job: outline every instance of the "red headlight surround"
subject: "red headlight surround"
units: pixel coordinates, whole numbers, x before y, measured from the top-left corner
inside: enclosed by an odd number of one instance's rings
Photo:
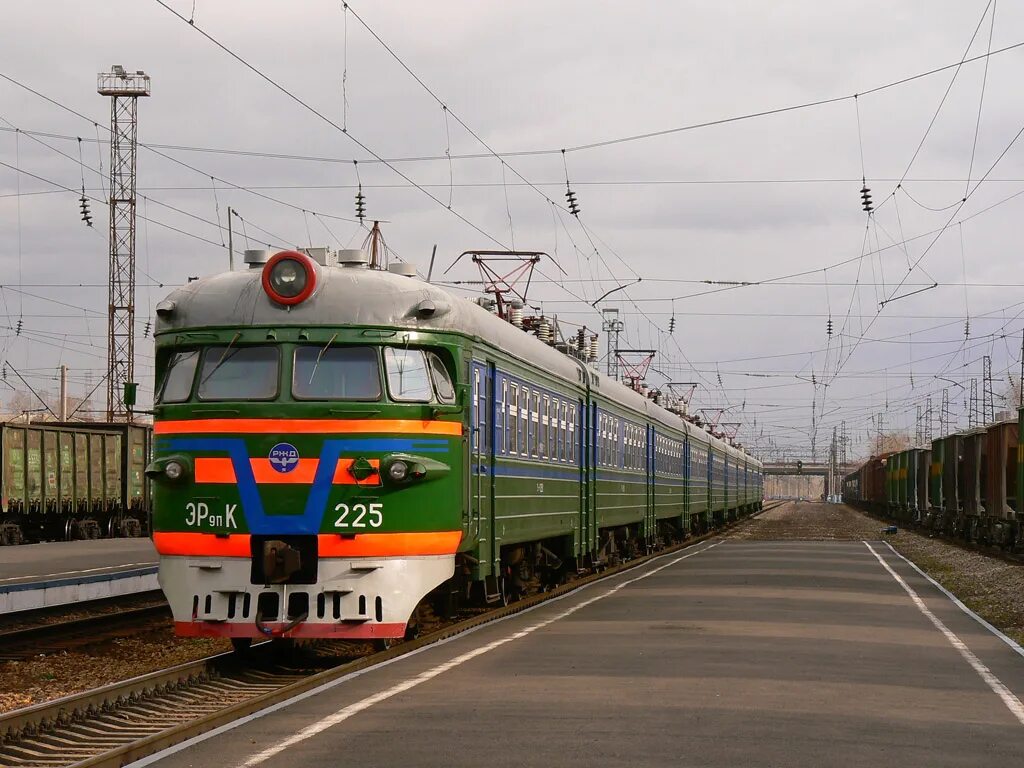
[[[267,261],[262,271],[261,282],[265,292],[274,302],[287,306],[293,306],[301,303],[309,298],[314,292],[317,286],[317,273],[313,261],[307,256],[296,251],[282,251],[277,253]],[[294,296],[287,296],[276,291],[272,283],[272,277],[275,267],[282,262],[290,260],[298,264],[303,270],[306,282],[302,289]]]

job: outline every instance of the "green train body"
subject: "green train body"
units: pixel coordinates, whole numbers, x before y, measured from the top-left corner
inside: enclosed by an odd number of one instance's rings
[[[145,531],[149,508],[149,485],[143,473],[149,457],[151,429],[148,425],[95,423],[7,422],[0,425],[0,501],[3,507],[0,522],[0,541],[7,544],[53,539],[96,538],[102,536],[137,536]]]
[[[553,581],[570,569],[599,566],[671,538],[679,539],[759,508],[763,496],[760,462],[469,301],[416,279],[369,268],[357,258],[349,266],[319,264],[292,252],[285,267],[305,270],[316,288],[300,302],[281,304],[266,284],[281,255],[252,269],[196,280],[158,305],[154,460],[146,471],[154,480],[154,540],[161,557],[161,584],[171,604],[178,633],[189,635],[385,638],[401,636],[422,598],[506,600],[534,581]]]

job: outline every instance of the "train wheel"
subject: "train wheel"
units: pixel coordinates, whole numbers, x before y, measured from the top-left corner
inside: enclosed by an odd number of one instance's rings
[[[247,637],[233,637],[231,640],[233,651],[236,656],[242,657],[247,656],[253,642],[253,638]]]
[[[429,607],[421,603],[415,609],[407,624],[404,639],[407,640],[413,640],[417,638],[422,634],[425,624],[425,620],[430,611]]]

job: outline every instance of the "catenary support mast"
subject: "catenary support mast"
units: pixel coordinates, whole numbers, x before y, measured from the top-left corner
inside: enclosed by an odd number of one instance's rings
[[[130,73],[119,65],[114,65],[110,72],[98,74],[97,90],[100,95],[111,96],[109,208],[107,421],[129,418],[134,399],[135,250],[136,206],[137,98],[150,96],[150,77],[141,71]]]

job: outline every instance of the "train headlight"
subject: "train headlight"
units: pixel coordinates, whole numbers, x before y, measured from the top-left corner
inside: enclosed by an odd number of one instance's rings
[[[295,251],[283,251],[274,255],[264,267],[262,275],[262,285],[268,296],[277,303],[289,306],[301,303],[310,297],[316,288],[317,274],[313,261],[308,257]]]
[[[403,461],[399,460],[393,462],[388,469],[389,478],[395,482],[404,482],[408,476],[409,468],[408,464]]]
[[[156,459],[147,466],[144,473],[149,479],[159,482],[179,483],[189,478],[192,472],[192,463],[188,457],[183,455],[173,455]]]

